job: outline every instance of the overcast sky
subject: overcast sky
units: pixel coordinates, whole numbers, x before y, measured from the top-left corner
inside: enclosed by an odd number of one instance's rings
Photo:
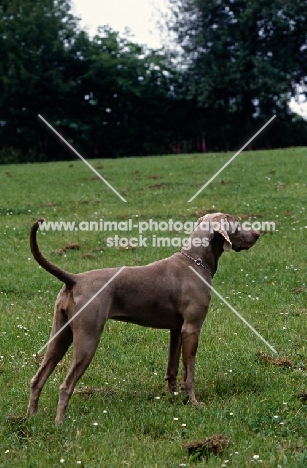
[[[82,27],[87,27],[90,33],[94,34],[99,26],[108,24],[116,31],[123,33],[125,28],[129,28],[133,34],[136,42],[140,44],[145,44],[153,48],[158,48],[162,46],[160,34],[156,24],[159,17],[159,10],[167,12],[167,0],[103,0],[100,2],[96,0],[72,0],[73,7],[73,11],[76,15],[81,17],[81,23]]]

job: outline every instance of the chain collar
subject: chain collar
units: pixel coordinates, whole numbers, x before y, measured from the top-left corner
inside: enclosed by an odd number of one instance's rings
[[[180,253],[184,255],[191,260],[198,266],[200,266],[208,272],[211,275],[212,279],[214,275],[211,272],[205,265],[203,265],[201,258],[199,258],[195,259],[184,252],[181,251]]]

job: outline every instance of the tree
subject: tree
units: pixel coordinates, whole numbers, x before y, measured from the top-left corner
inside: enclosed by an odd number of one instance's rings
[[[0,162],[10,162],[8,147],[11,149],[12,162],[66,158],[72,156],[63,144],[59,145],[59,139],[50,134],[37,118],[40,113],[49,121],[75,146],[88,156],[111,157],[169,152],[178,132],[178,116],[173,117],[173,109],[178,110],[178,99],[173,91],[178,73],[173,70],[167,57],[161,52],[150,51],[120,36],[110,29],[102,27],[96,36],[92,39],[78,27],[78,21],[70,12],[70,0],[16,0],[12,2],[4,1],[0,8],[0,34],[4,38],[0,45],[0,139],[3,150],[0,154]]]
[[[74,110],[57,122],[72,139],[88,149],[90,154],[95,154],[101,157],[115,157],[125,155],[137,155],[159,153],[170,150],[170,136],[172,125],[171,113],[175,98],[171,94],[171,84],[175,79],[167,59],[162,53],[147,50],[143,47],[128,40],[109,28],[101,27],[98,34],[88,43],[80,33],[71,49],[73,73],[78,79],[72,92],[71,98],[74,102]]]
[[[225,148],[245,138],[263,121],[276,114],[282,119],[289,120],[288,104],[290,97],[296,94],[298,85],[307,86],[307,2],[299,0],[169,0],[172,6],[173,17],[169,25],[183,51],[182,56],[184,60],[186,92],[189,97],[197,100],[199,106],[203,109],[204,121],[209,139],[217,138],[216,129],[218,129]]]
[[[0,7],[0,35],[2,39],[0,43],[0,68],[1,72],[0,85],[0,138],[2,147],[12,147],[17,149],[22,157],[31,149],[32,157],[37,159],[44,149],[41,143],[42,133],[38,124],[37,115],[47,109],[50,114],[61,115],[64,94],[73,85],[66,73],[69,50],[75,38],[77,31],[77,20],[70,13],[70,0],[17,0],[13,1],[3,0]]]

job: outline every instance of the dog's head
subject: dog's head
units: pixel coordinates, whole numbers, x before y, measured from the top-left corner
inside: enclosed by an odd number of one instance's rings
[[[241,226],[237,220],[228,214],[218,213],[211,214],[208,214],[198,219],[194,233],[201,234],[208,239],[209,243],[219,235],[223,243],[223,251],[233,250],[237,252],[248,249],[254,245],[261,234],[252,229]]]

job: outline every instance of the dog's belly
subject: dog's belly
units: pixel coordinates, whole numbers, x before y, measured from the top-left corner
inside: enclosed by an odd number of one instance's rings
[[[139,311],[132,313],[128,313],[124,311],[119,311],[113,310],[109,315],[109,319],[114,320],[118,320],[124,322],[134,323],[143,327],[158,328],[168,329],[177,328],[181,328],[183,320],[179,314],[172,313],[170,314],[164,314],[160,312],[154,312],[148,313],[148,311]]]
[[[119,310],[116,308],[110,311],[109,319],[132,323],[142,326],[146,327],[162,329],[175,329],[181,328],[183,322],[182,318],[179,314],[172,311],[168,311],[163,309],[158,310],[154,310],[148,307],[144,310],[139,309],[137,310]]]

